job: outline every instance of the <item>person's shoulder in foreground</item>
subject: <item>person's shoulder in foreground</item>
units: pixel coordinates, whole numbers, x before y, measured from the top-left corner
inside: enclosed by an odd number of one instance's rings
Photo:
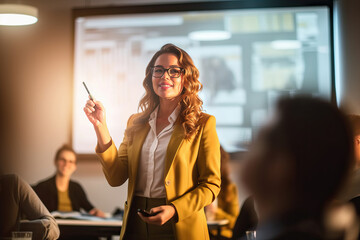
[[[16,175],[11,174],[9,175],[4,175],[0,176],[0,203],[1,213],[0,218],[1,232],[0,230],[1,237],[9,237],[12,231],[21,230],[33,230],[34,232],[33,238],[36,239],[40,237],[42,239],[57,239],[59,236],[59,229],[55,220],[38,197],[29,184]],[[20,224],[20,220],[23,215],[28,221]]]

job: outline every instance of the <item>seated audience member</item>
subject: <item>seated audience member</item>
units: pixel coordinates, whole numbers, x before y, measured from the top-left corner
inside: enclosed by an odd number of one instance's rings
[[[29,221],[27,225],[31,225],[34,229],[26,229],[27,231],[32,230],[33,232],[33,239],[57,239],[59,236],[59,229],[56,222],[39,198],[30,186],[30,185],[15,175],[0,175],[0,239],[10,239],[12,231],[26,230],[20,228],[20,219],[23,217]]]
[[[221,189],[216,201],[209,205],[205,207],[206,217],[207,215],[208,220],[218,220],[227,219],[230,223],[226,226],[222,227],[221,234],[224,239],[230,239],[232,236],[232,230],[236,221],[237,216],[239,211],[239,204],[238,193],[236,185],[230,180],[229,165],[230,155],[220,146],[221,158]],[[217,235],[217,232],[214,232],[213,235]]]
[[[100,217],[105,217],[104,213],[100,210],[94,207],[89,201],[83,189],[80,184],[69,179],[76,169],[76,154],[70,146],[64,145],[56,153],[55,158],[56,174],[50,178],[37,184],[34,188],[35,191],[50,212],[55,211],[61,211],[65,212],[74,211],[80,211],[81,208],[89,213],[89,214]]]
[[[349,121],[353,131],[354,150],[355,158],[355,163],[354,170],[350,176],[351,176],[350,180],[342,197],[343,200],[348,201],[350,202],[355,209],[355,212],[359,222],[360,220],[360,116],[358,115],[349,115],[348,118]],[[360,234],[358,238],[359,240],[360,238]]]
[[[266,126],[262,128],[254,142],[242,169],[242,177],[247,190],[254,198],[259,219],[259,224],[257,228],[257,239],[287,240],[292,239],[325,239],[328,233],[324,227],[324,214],[328,206],[333,200],[340,189],[353,165],[353,143],[350,128],[347,124],[346,117],[334,106],[329,103],[319,99],[303,97],[281,99],[277,104],[276,113]]]
[[[354,170],[352,174],[349,182],[344,193],[341,197],[343,200],[348,201],[357,197],[360,195],[360,116],[358,115],[349,115],[348,118],[349,121],[353,131],[354,150],[355,156],[355,163]]]
[[[239,240],[246,239],[246,231],[255,231],[258,223],[258,217],[255,208],[254,201],[252,197],[247,197],[249,198],[246,198],[241,208],[235,224],[233,229],[232,240]]]

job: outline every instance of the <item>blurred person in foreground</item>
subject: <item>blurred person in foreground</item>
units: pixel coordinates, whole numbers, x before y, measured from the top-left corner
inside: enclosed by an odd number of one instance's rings
[[[238,193],[236,185],[231,181],[230,176],[230,166],[229,168],[230,155],[220,145],[221,161],[221,165],[220,169],[221,173],[221,189],[216,201],[205,207],[206,217],[207,215],[207,220],[221,220],[225,219],[230,222],[225,226],[221,230],[222,239],[230,239],[232,236],[232,231],[236,221],[239,211],[239,204]],[[212,231],[212,235],[217,236],[217,231]]]
[[[80,184],[70,179],[72,174],[74,173],[77,167],[76,164],[76,153],[69,145],[64,145],[58,149],[55,155],[55,161],[56,171],[55,175],[41,182],[34,186],[34,190],[50,212],[57,211],[63,212],[78,211],[83,210],[94,216],[105,217],[105,214],[100,210],[94,207],[90,202]]]
[[[252,146],[242,172],[242,177],[245,185],[255,201],[257,212],[259,216],[259,224],[257,230],[257,239],[274,239],[278,240],[301,239],[311,240],[327,238],[327,230],[324,225],[324,215],[344,182],[350,170],[353,166],[353,144],[351,130],[347,123],[346,118],[337,108],[329,103],[319,99],[305,97],[283,98],[278,102],[275,114],[268,124],[262,128]]]
[[[10,239],[12,231],[33,231],[33,240],[42,239],[57,239],[59,236],[59,229],[55,220],[38,197],[29,184],[16,175],[12,174],[5,175],[0,175],[0,239]],[[20,220],[27,219],[26,225],[20,225]],[[31,227],[30,229],[25,226]]]

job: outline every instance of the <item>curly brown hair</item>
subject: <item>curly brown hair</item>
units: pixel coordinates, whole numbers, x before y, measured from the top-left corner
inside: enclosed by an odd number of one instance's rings
[[[182,49],[172,44],[166,44],[158,51],[154,55],[147,66],[143,83],[145,90],[145,94],[139,103],[139,108],[141,111],[140,115],[135,119],[133,127],[129,128],[126,133],[129,136],[143,124],[147,122],[151,114],[159,104],[159,97],[154,91],[152,83],[152,69],[158,57],[163,54],[172,54],[177,57],[180,67],[184,69],[183,74],[183,89],[181,95],[181,99],[179,103],[181,107],[179,120],[184,130],[185,139],[189,139],[193,134],[197,132],[198,126],[198,122],[201,116],[203,102],[198,95],[199,91],[202,89],[202,85],[199,80],[199,71],[195,66],[190,56]]]

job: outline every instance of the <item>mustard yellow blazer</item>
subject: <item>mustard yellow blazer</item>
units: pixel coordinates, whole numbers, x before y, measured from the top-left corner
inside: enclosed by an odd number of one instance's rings
[[[184,132],[180,123],[176,122],[174,128],[167,150],[165,163],[164,184],[166,191],[166,195],[167,203],[173,205],[177,210],[178,220],[174,225],[176,240],[190,240],[194,239],[198,240],[209,239],[207,224],[204,211],[204,206],[209,205],[217,196],[220,190],[221,181],[220,174],[220,146],[216,130],[216,118],[203,112],[199,122],[199,131],[188,140],[184,140]],[[127,220],[133,197],[136,184],[140,155],[143,143],[148,133],[150,127],[147,122],[142,128],[134,133],[133,141],[128,141],[126,135],[118,150],[113,142],[108,149],[103,152],[96,151],[101,160],[104,173],[108,182],[112,186],[121,186],[128,178],[128,195],[125,204],[125,209],[123,222],[120,239],[122,239],[126,230]],[[132,127],[136,114],[129,118],[127,127]]]

